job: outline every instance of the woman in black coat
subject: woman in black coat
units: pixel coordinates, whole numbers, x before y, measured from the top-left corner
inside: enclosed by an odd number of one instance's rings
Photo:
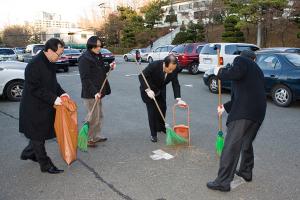
[[[105,65],[103,61],[102,56],[100,52],[101,48],[101,42],[99,38],[95,36],[93,36],[88,39],[87,44],[87,51],[83,53],[79,60],[79,69],[82,86],[81,98],[83,99],[83,102],[87,110],[88,116],[91,111],[96,100],[98,100],[95,109],[89,122],[90,126],[88,136],[89,134],[88,145],[90,147],[96,147],[96,143],[103,142],[108,139],[102,136],[101,135],[101,131],[103,118],[102,105],[102,99],[105,95],[109,95],[111,92],[108,80],[107,81],[101,94],[99,93],[102,85],[106,77],[107,72],[109,71],[110,67],[114,68],[115,64],[114,62],[109,65]]]
[[[23,161],[28,159],[39,162],[42,172],[57,173],[62,172],[62,170],[58,170],[53,164],[47,154],[45,148],[45,140],[51,139],[55,137],[54,127],[55,111],[54,105],[61,105],[61,101],[60,96],[64,95],[68,96],[57,81],[56,74],[56,67],[55,63],[63,52],[64,48],[64,43],[57,39],[51,39],[46,42],[44,51],[42,51],[27,64],[25,71],[25,79],[24,88],[20,105],[20,109],[19,113],[20,117],[19,122],[19,131],[25,135],[30,140],[29,144],[22,153],[21,158]]]

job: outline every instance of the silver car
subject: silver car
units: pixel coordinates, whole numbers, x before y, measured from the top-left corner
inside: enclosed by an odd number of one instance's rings
[[[147,61],[148,53],[150,52],[146,51],[148,50],[144,48],[142,49],[133,49],[129,52],[128,53],[123,55],[123,57],[126,62],[131,61],[135,61],[136,59],[136,51],[138,50],[140,53],[142,60],[143,61]]]
[[[13,49],[9,48],[0,48],[0,61],[13,61],[17,60],[17,55],[14,51]]]

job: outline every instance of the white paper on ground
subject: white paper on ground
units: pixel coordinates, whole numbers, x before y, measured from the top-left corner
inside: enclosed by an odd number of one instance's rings
[[[242,178],[243,177],[235,176],[234,179],[230,184],[231,189],[234,189],[247,182]]]
[[[162,159],[169,160],[173,158],[174,158],[174,156],[168,153],[167,153],[160,149],[153,151],[154,155],[149,156],[154,160],[158,160]]]

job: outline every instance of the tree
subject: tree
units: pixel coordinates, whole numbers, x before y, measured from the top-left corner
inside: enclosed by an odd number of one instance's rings
[[[106,40],[106,44],[110,46],[116,45],[120,44],[121,30],[123,30],[124,26],[124,23],[117,14],[110,14],[108,17],[107,22],[104,27],[104,33]]]
[[[283,14],[284,10],[284,8],[286,8],[288,4],[288,0],[224,0],[226,6],[227,4],[228,12],[231,14],[236,14],[240,17],[239,18],[243,20],[243,24],[244,26],[248,24],[253,24],[257,25],[257,45],[260,46],[262,45],[262,35],[263,25],[270,24],[276,18],[281,18]],[[268,15],[272,15],[272,17],[268,17]]]
[[[189,23],[185,29],[184,26],[185,28],[184,24],[182,25],[181,30],[175,37],[173,41],[172,40],[172,44],[190,43],[199,42],[203,42],[205,39],[205,35],[204,37],[205,32],[204,27],[201,21],[199,20],[197,24],[196,24],[191,21]]]
[[[166,23],[170,23],[170,28],[171,28],[173,23],[177,22],[177,15],[176,15],[174,10],[172,6],[172,3],[169,11],[169,13],[166,17],[165,21]]]
[[[136,45],[136,35],[144,30],[145,30],[143,18],[137,14],[137,12],[130,7],[118,7],[118,14],[120,19],[123,23],[124,24],[124,28],[121,33],[122,35],[122,40],[121,38],[122,44],[123,46],[128,47],[132,47]]]
[[[135,33],[133,29],[131,28],[133,27],[125,27],[123,31],[122,40],[122,46],[125,47],[131,47],[135,46],[136,42],[135,37]]]
[[[24,26],[17,25],[13,25],[13,26],[6,27],[3,32],[3,42],[6,46],[11,47],[26,46],[29,42],[29,41],[32,36],[30,30]]]
[[[162,6],[165,5],[165,1],[159,0],[154,0],[149,3],[149,4],[145,6],[141,9],[141,13],[143,13],[144,14],[145,22],[147,26],[147,28],[149,28],[152,30],[157,22],[158,21],[159,21],[162,19],[164,12],[162,9]]]
[[[225,19],[224,28],[225,26],[225,31],[222,35],[222,40],[225,42],[244,42],[245,39],[244,38],[243,32],[241,32],[239,27],[237,27],[238,22],[240,21],[239,17],[232,15],[233,16],[229,16]]]

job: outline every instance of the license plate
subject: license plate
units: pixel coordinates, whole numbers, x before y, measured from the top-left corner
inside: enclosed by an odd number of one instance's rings
[[[204,58],[203,60],[204,64],[211,64],[212,62],[213,61],[209,58]]]

